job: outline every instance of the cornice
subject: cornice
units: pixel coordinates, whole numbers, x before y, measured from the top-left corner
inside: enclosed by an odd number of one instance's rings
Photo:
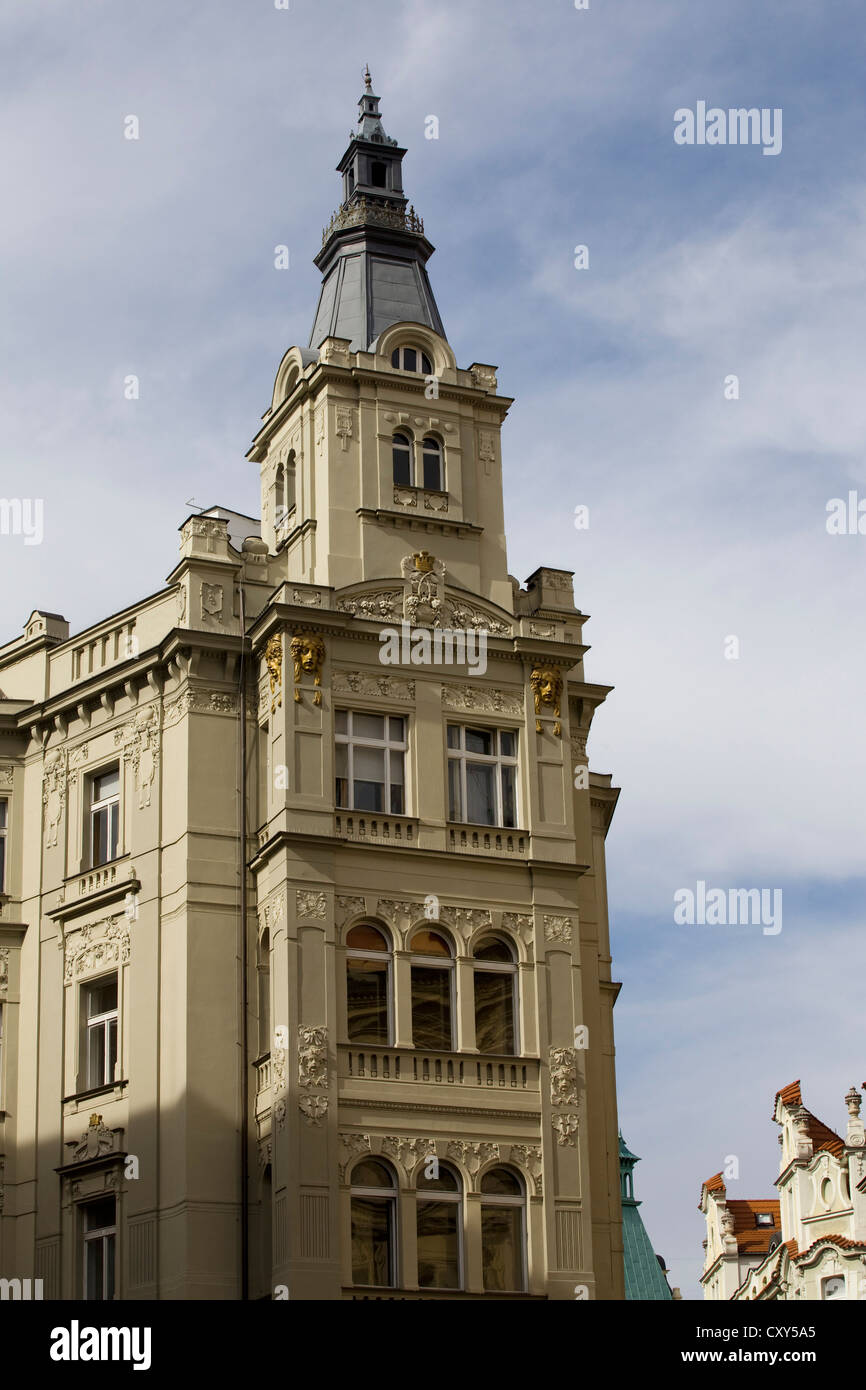
[[[432,1105],[421,1102],[403,1101],[386,1101],[375,1098],[348,1097],[338,1094],[338,1107],[363,1108],[368,1111],[372,1110],[395,1111],[415,1111],[428,1114],[471,1115],[500,1118],[524,1120],[528,1118],[538,1118],[540,1127],[542,1104],[540,1091],[536,1102],[522,1110],[504,1109],[457,1105]],[[536,1143],[542,1143],[540,1133],[533,1138]],[[409,1084],[426,1084],[424,1083],[405,1083]]]
[[[484,533],[484,528],[469,522],[453,519],[439,520],[437,514],[425,513],[423,517],[412,517],[402,512],[396,512],[381,508],[356,508],[356,514],[363,522],[392,526],[396,529],[403,529],[428,532],[436,531],[444,535],[454,534],[479,536]]]

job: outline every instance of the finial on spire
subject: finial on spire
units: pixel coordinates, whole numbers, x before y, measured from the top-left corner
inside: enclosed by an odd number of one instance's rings
[[[368,63],[365,66],[365,87],[368,92],[372,92],[372,81]]]

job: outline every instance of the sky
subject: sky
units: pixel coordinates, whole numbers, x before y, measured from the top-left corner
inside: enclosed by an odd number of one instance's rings
[[[34,606],[65,614],[74,632],[160,588],[177,559],[177,528],[193,508],[218,504],[258,514],[258,468],[244,459],[287,346],[307,343],[320,281],[312,260],[341,191],[337,173],[369,61],[387,132],[406,146],[405,187],[437,249],[428,270],[457,363],[498,364],[500,392],[516,398],[502,437],[510,571],[523,579],[541,564],[574,570],[576,606],[589,613],[587,678],[615,687],[592,726],[590,764],[624,789],[607,842],[614,976],[624,984],[615,1011],[620,1126],[639,1163],[635,1180],[649,1234],[686,1298],[700,1297],[700,1184],[736,1154],[741,1173],[729,1196],[773,1196],[778,1160],[773,1094],[800,1077],[806,1104],[834,1129],[844,1126],[844,1092],[863,1079],[864,867],[864,535],[827,533],[828,502],[866,494],[862,345],[866,339],[864,28],[858,0],[594,0],[582,11],[571,0],[330,3],[208,0],[5,0],[0,13],[3,217],[0,227],[0,496],[43,499],[43,542],[0,534],[0,642],[17,636]],[[782,150],[766,156],[760,145],[676,144],[674,112],[701,103],[782,111]],[[782,891],[782,927],[677,925],[673,895],[697,884]],[[275,269],[275,246],[289,246],[290,269]],[[427,116],[438,116],[438,140],[424,138]],[[139,377],[139,399],[125,399],[128,375]],[[128,116],[138,117],[138,140],[123,137]],[[588,528],[575,528],[575,508],[588,507]]]

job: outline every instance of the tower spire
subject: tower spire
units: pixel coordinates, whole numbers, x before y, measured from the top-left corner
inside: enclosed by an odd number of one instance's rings
[[[366,350],[385,328],[401,320],[423,324],[446,336],[424,266],[435,248],[425,238],[423,224],[403,193],[402,160],[407,151],[385,133],[368,65],[364,69],[365,88],[359,100],[358,130],[352,135],[337,168],[343,179],[343,200],[323,233],[323,247],[314,261],[323,274],[322,290],[309,346],[316,349],[327,336],[349,338],[353,351]]]

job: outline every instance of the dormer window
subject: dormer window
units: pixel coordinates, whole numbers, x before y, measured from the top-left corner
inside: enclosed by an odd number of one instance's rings
[[[760,1212],[756,1214],[756,1226],[761,1227],[770,1228],[774,1227],[774,1218],[772,1212]]]
[[[432,375],[433,371],[432,364],[428,355],[419,349],[409,346],[405,346],[396,349],[392,352],[391,361],[393,367],[406,371],[423,373],[425,375]]]

